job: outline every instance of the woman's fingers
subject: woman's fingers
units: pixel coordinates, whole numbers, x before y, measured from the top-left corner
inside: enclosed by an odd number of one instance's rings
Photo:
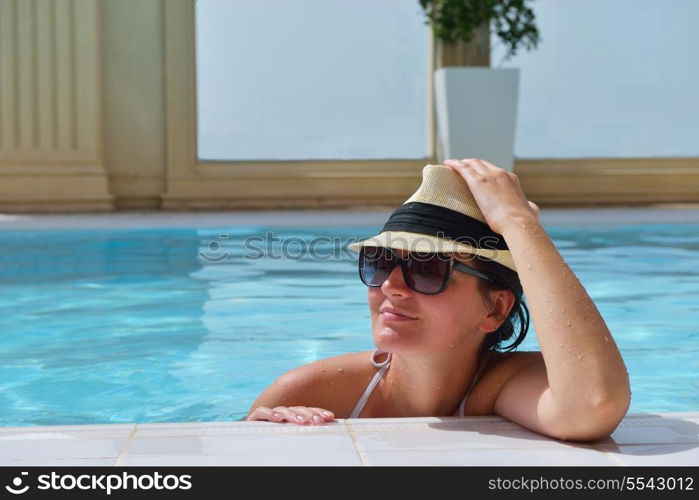
[[[297,406],[293,407],[289,407],[277,406],[272,409],[265,407],[258,407],[245,419],[249,421],[259,420],[277,422],[287,422],[299,425],[321,425],[334,419],[334,414],[327,410],[321,408]]]
[[[493,169],[499,170],[507,174],[512,183],[522,199],[526,200],[526,196],[522,188],[517,175],[512,172],[508,172],[504,170],[485,160],[479,160],[481,161],[490,168]],[[536,212],[538,215],[539,211],[538,206],[534,205],[532,208],[536,207]],[[527,202],[531,205],[533,205],[533,202]]]
[[[515,220],[522,216],[539,218],[539,207],[528,201],[516,175],[501,168],[485,160],[474,158],[459,160],[448,159],[443,163],[457,172],[467,183],[476,202],[481,210],[486,221],[495,232],[501,234]]]
[[[480,162],[484,165],[492,169],[505,171],[505,170],[501,168],[486,160],[482,159],[478,159],[476,160]]]
[[[310,408],[315,411],[318,416],[322,418],[324,422],[326,422],[334,420],[334,413],[328,410],[321,408]]]
[[[478,182],[486,182],[494,177],[499,172],[484,164],[480,159],[465,159],[463,160],[445,160],[445,165],[449,166],[462,176],[465,180],[469,178]]]
[[[297,406],[290,408],[296,413],[298,421],[304,425],[308,424],[313,425],[321,425],[333,419],[334,415],[330,412],[321,408]]]
[[[313,420],[314,412],[309,408],[301,406],[296,406],[288,409],[294,413],[296,419],[295,423],[299,423],[302,425],[307,425],[315,423]]]
[[[283,416],[278,412],[267,407],[257,407],[250,413],[246,419],[248,421],[262,421],[283,422]]]
[[[479,163],[479,159],[469,159],[459,160],[452,159],[448,160],[445,160],[444,164],[449,166],[459,171],[463,171],[467,174],[469,169],[474,172],[479,172],[483,173],[485,168],[485,164]]]

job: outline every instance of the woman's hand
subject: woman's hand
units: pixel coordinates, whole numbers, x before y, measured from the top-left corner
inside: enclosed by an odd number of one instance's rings
[[[506,225],[523,218],[538,222],[540,211],[537,205],[527,200],[516,175],[498,167],[488,161],[479,159],[466,159],[462,160],[447,160],[443,163],[457,172],[467,183],[490,228],[498,234],[503,234]]]
[[[289,407],[279,406],[271,408],[261,406],[256,408],[246,417],[245,421],[268,421],[280,423],[285,422],[293,423],[299,425],[322,425],[334,419],[334,414],[327,410],[320,408],[299,406]]]

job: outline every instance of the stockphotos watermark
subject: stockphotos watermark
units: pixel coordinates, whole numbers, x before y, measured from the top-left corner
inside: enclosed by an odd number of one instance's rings
[[[298,236],[279,236],[270,230],[263,235],[248,236],[243,241],[244,252],[242,258],[248,260],[268,259],[273,260],[309,260],[322,261],[341,260],[346,261],[356,259],[357,252],[350,250],[349,246],[360,241],[373,242],[373,246],[384,246],[394,248],[418,248],[420,252],[417,257],[421,254],[430,255],[430,254],[452,252],[450,238],[439,232],[432,236],[414,236],[409,239],[398,235],[388,234],[379,241],[372,238],[319,236],[309,239]],[[209,241],[206,250],[199,251],[199,257],[206,262],[212,264],[222,263],[232,257],[226,242],[230,239],[228,234],[220,233],[217,239]],[[493,236],[485,236],[477,239],[472,237],[459,237],[458,242],[465,245],[464,250],[468,247],[479,248],[480,257],[493,260],[497,255],[499,239]]]
[[[41,474],[36,477],[36,485],[30,486],[27,472],[21,472],[19,476],[14,477],[10,483],[4,487],[9,492],[15,495],[21,495],[33,489],[46,491],[71,490],[79,490],[102,491],[109,495],[114,491],[125,490],[141,491],[154,490],[190,490],[192,486],[191,475],[180,475],[168,474],[164,475],[158,472],[139,474],[131,474],[127,472],[107,474],[61,474],[54,472],[50,474]]]

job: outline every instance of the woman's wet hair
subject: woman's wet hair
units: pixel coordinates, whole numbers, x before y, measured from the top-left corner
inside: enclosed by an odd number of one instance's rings
[[[489,290],[509,290],[513,292],[515,301],[507,318],[498,329],[487,334],[480,351],[508,352],[513,351],[524,341],[530,325],[530,316],[529,311],[524,301],[522,285],[516,272],[498,263],[482,257],[475,257],[467,263],[492,277],[490,281],[478,280],[483,291]]]

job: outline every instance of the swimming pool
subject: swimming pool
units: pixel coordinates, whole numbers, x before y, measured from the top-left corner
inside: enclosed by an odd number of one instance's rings
[[[372,348],[366,289],[359,281],[352,253],[343,254],[341,246],[349,238],[375,234],[376,225],[368,227],[306,228],[247,226],[208,228],[146,228],[103,230],[10,230],[0,234],[1,325],[0,362],[0,426],[89,424],[94,423],[219,421],[240,419],[261,390],[285,370],[323,357]],[[699,404],[699,224],[636,224],[628,225],[549,227],[550,234],[601,310],[621,350],[629,370],[633,394],[630,412],[697,411]],[[520,349],[539,349],[533,330]]]

